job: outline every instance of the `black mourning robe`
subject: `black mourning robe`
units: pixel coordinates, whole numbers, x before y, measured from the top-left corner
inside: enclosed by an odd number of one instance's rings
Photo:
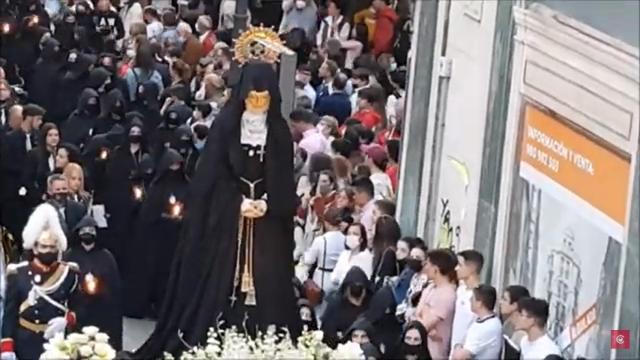
[[[182,168],[178,170],[170,170],[169,167],[175,158],[182,159],[174,150],[168,150],[163,158],[160,171],[152,182],[144,199],[137,222],[134,242],[129,245],[126,254],[125,270],[127,274],[125,288],[128,295],[124,310],[127,316],[138,318],[144,317],[151,310],[160,308],[166,288],[170,270],[180,233],[182,218],[170,218],[172,201],[184,205],[188,182]]]
[[[123,95],[121,91],[117,89],[113,89],[107,93],[107,95],[101,98],[101,109],[102,107],[101,115],[97,118],[94,130],[94,135],[104,134],[111,130],[112,127],[117,124],[126,127],[125,117],[126,113],[125,105],[126,103]]]
[[[77,107],[79,98],[87,87],[89,87],[90,79],[90,68],[96,60],[95,56],[80,53],[79,51],[71,51],[67,57],[67,62],[65,66],[64,72],[57,86],[57,91],[55,91],[57,105],[53,113],[59,121],[67,119],[70,115]]]
[[[324,341],[331,347],[334,348],[342,341],[343,337],[356,320],[367,310],[369,302],[371,298],[370,282],[363,270],[355,265],[347,272],[339,290],[327,299],[327,306],[322,318],[322,329],[325,335]],[[359,285],[363,286],[367,294],[361,306],[356,306],[347,299],[345,294],[348,286]]]
[[[93,325],[109,335],[110,339],[109,343],[117,350],[122,350],[122,334],[123,330],[122,311],[122,288],[120,276],[114,257],[108,250],[98,247],[87,251],[79,244],[73,247],[65,253],[64,257],[66,261],[78,263],[81,275],[79,287],[80,293],[75,310],[78,330],[85,326]],[[96,280],[97,286],[94,294],[89,291],[87,285],[87,274],[91,274]]]
[[[44,42],[42,51],[40,57],[34,66],[31,76],[31,81],[26,83],[26,88],[29,94],[31,101],[41,106],[49,112],[54,112],[57,106],[56,101],[56,96],[61,76],[61,70],[64,64],[61,58],[61,51],[60,44],[55,38],[49,38]],[[48,121],[56,121],[50,114],[45,115]]]
[[[129,141],[125,140],[124,144],[114,150],[106,167],[106,209],[109,216],[109,243],[105,245],[113,253],[120,268],[123,273],[123,278],[128,277],[124,265],[125,253],[134,239],[134,234],[137,217],[143,198],[136,199],[134,195],[134,186],[144,190],[144,184],[138,178],[141,163],[147,154],[143,146],[135,153],[131,153]]]
[[[191,185],[181,239],[177,248],[163,306],[154,332],[144,345],[133,355],[137,358],[144,359],[159,357],[164,351],[179,353],[185,348],[178,336],[179,329],[183,332],[183,340],[189,344],[198,344],[206,338],[208,328],[216,325],[217,320],[225,319],[225,326],[237,325],[241,328],[245,313],[249,316],[246,323],[248,331],[253,331],[258,327],[264,330],[270,323],[279,328],[287,326],[295,337],[300,330],[300,321],[297,313],[292,280],[294,276],[293,251],[293,218],[295,210],[295,188],[293,180],[293,147],[289,129],[280,112],[280,101],[277,78],[271,66],[267,64],[248,64],[243,68],[239,84],[211,128],[205,148],[199,166]],[[236,251],[244,251],[237,246],[240,207],[243,195],[249,195],[247,187],[241,182],[240,177],[249,179],[259,177],[263,179],[257,191],[257,198],[266,193],[268,209],[264,217],[255,220],[253,269],[257,306],[244,306],[244,296],[237,290],[238,300],[232,305],[231,301],[236,265]],[[268,132],[264,162],[258,161],[259,156],[249,156],[248,149],[240,144],[240,121],[244,108],[244,99],[251,89],[270,91],[271,102],[267,118]]]
[[[95,106],[88,105],[88,101],[92,98],[99,99],[99,94],[94,90],[90,88],[86,88],[81,93],[77,103],[77,107],[62,126],[62,137],[64,142],[72,143],[82,149],[91,138],[100,109],[99,101]]]

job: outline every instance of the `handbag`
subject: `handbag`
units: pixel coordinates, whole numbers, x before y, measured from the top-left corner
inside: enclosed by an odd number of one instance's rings
[[[305,297],[309,302],[310,306],[314,307],[321,303],[323,299],[324,295],[323,284],[324,286],[324,274],[322,274],[321,284],[320,286],[312,279],[312,275],[317,267],[315,264],[310,270],[310,277],[304,281],[303,286],[303,290]],[[323,270],[326,263],[326,252],[327,242],[325,237],[323,236],[324,245],[323,258]]]

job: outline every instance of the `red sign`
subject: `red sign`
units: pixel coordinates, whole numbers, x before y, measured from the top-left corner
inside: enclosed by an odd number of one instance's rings
[[[613,349],[630,349],[630,330],[611,330],[610,347]]]

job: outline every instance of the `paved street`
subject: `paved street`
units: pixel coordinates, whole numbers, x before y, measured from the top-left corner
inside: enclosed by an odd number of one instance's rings
[[[124,350],[130,351],[135,349],[141,345],[147,338],[153,330],[155,322],[150,320],[142,320],[129,318],[125,317],[124,320],[123,342]]]

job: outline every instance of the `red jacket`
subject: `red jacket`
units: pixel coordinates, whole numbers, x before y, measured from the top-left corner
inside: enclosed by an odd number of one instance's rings
[[[384,53],[391,53],[394,40],[395,28],[395,24],[398,20],[398,16],[393,9],[387,6],[385,7],[376,14],[376,24],[373,42],[374,47],[373,52],[376,57]]]
[[[359,120],[365,127],[371,130],[375,129],[381,124],[383,119],[378,113],[373,110],[369,109],[365,109],[357,112],[353,114],[352,118]]]

